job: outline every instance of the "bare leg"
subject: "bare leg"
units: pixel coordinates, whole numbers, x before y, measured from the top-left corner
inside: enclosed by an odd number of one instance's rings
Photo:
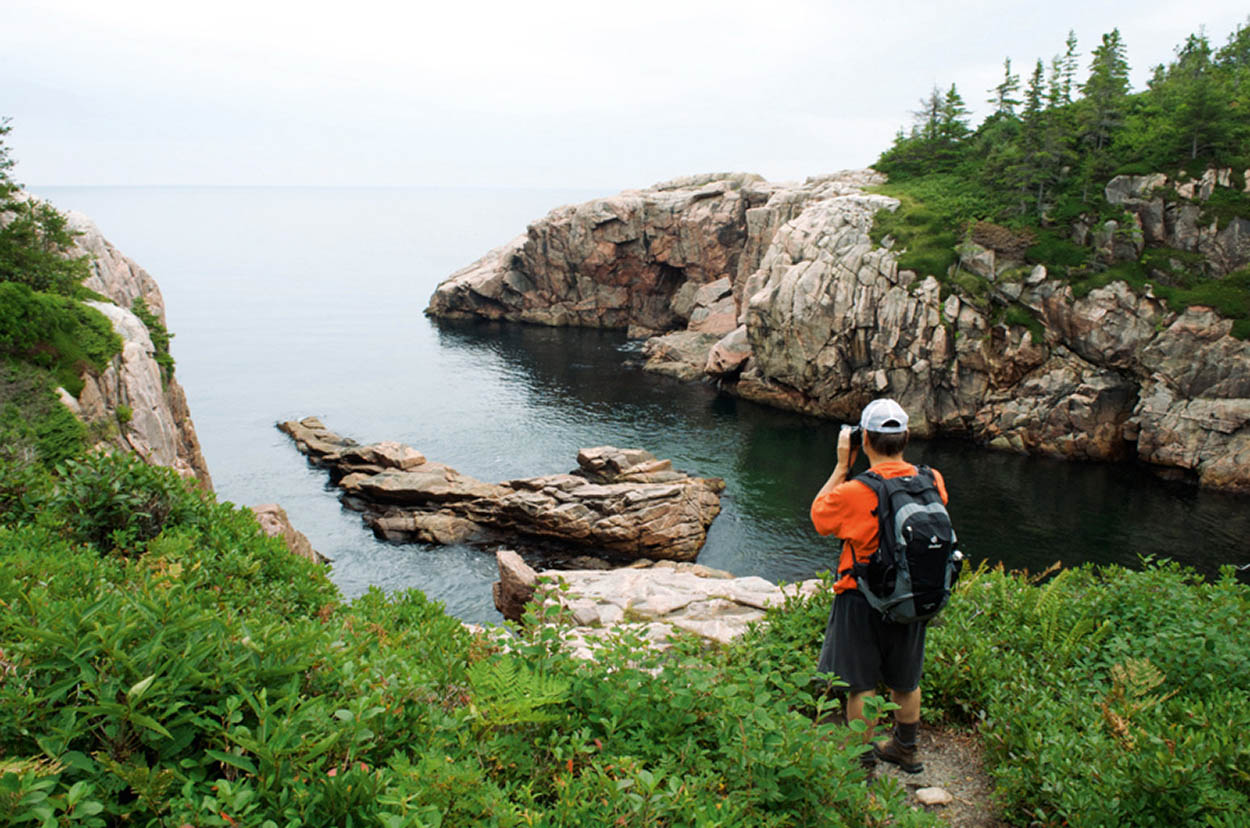
[[[863,738],[865,742],[870,739],[875,722],[867,719],[864,715],[864,702],[867,697],[875,695],[875,691],[869,690],[856,693],[850,693],[848,697],[846,711],[848,723],[857,719],[864,720],[868,727],[864,732]]]
[[[900,707],[893,712],[895,721],[904,724],[914,724],[919,722],[921,709],[921,692],[918,687],[911,691],[904,691],[891,690],[892,701]],[[862,700],[861,702],[861,716],[862,714]]]

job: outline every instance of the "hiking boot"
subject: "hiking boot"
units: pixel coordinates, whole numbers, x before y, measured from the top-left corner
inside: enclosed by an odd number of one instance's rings
[[[905,772],[913,774],[922,772],[924,768],[923,764],[916,759],[916,746],[906,747],[892,737],[887,742],[873,744],[872,755],[878,760],[888,762],[897,766]]]

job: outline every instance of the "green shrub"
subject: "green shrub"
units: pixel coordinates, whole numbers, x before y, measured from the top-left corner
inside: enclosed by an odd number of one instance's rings
[[[1210,197],[1203,203],[1199,221],[1203,226],[1215,222],[1219,230],[1223,230],[1234,218],[1250,218],[1250,195],[1237,188],[1220,186],[1214,188]]]
[[[416,590],[388,596],[376,589],[344,606],[323,571],[262,534],[252,514],[193,490],[164,470],[142,470],[132,459],[94,456],[63,467],[59,480],[21,480],[0,460],[0,485],[41,500],[36,508],[11,508],[0,526],[0,810],[23,823],[251,825],[612,825],[938,825],[937,816],[910,810],[900,786],[863,780],[860,734],[837,722],[836,678],[813,673],[829,608],[829,582],[815,598],[789,598],[735,645],[718,649],[681,635],[667,653],[654,653],[633,633],[620,629],[592,663],[562,653],[563,612],[533,610],[506,650],[468,630]],[[1250,674],[1250,643],[1242,633],[1250,592],[1229,571],[1212,584],[1172,564],[1146,563],[1142,571],[1086,567],[1033,578],[980,568],[965,574],[949,607],[930,628],[924,687],[926,720],[979,729],[1008,820],[1058,825],[1237,824],[1249,805],[1250,752],[1240,735],[1250,723],[1243,676]],[[163,505],[135,523],[114,509],[117,491]]]
[[[80,453],[84,447],[86,428],[60,400],[55,390],[57,381],[48,371],[9,359],[0,359],[0,458],[22,463],[38,463],[48,467]]]
[[[80,375],[87,366],[103,371],[110,358],[121,351],[121,340],[104,314],[68,297],[36,292],[24,284],[0,282],[0,356],[29,363],[52,372],[62,386],[75,396],[82,392],[83,384]]]
[[[1033,309],[1014,303],[1006,308],[1004,315],[1004,321],[1007,325],[1025,327],[1030,333],[1033,343],[1040,344],[1045,343],[1045,327]]]
[[[174,373],[175,362],[170,352],[170,341],[173,336],[157,316],[151,311],[143,297],[139,297],[134,300],[132,310],[147,328],[155,349],[154,357],[160,368],[163,386],[167,386]]]
[[[1025,259],[1032,264],[1044,264],[1048,270],[1060,275],[1069,269],[1087,265],[1092,258],[1092,251],[1088,248],[1075,244],[1063,234],[1054,230],[1046,229],[1038,232],[1036,242],[1026,250]]]
[[[66,515],[69,527],[77,539],[104,549],[133,549],[158,535],[170,518],[179,518],[177,512],[187,507],[185,492],[187,484],[170,469],[149,465],[126,453],[95,452],[80,459],[69,459],[57,467],[59,482],[50,504]]]
[[[1040,587],[1025,577],[981,570],[965,577],[940,624],[931,629],[925,677],[927,714],[979,725],[1000,799],[1017,820],[1069,825],[1148,824],[1235,824],[1250,802],[1244,781],[1250,769],[1250,750],[1228,734],[1242,732],[1250,707],[1238,686],[1250,665],[1250,646],[1238,627],[1250,603],[1250,591],[1228,574],[1212,585],[1175,566],[1149,563],[1140,573],[1116,568],[1065,570]]]

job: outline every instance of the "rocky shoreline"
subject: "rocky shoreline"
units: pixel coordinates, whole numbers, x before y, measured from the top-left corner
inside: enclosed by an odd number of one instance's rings
[[[1162,473],[1186,477],[1213,488],[1250,492],[1250,344],[1230,335],[1232,323],[1203,306],[1175,313],[1148,291],[1141,296],[1119,281],[1078,298],[1067,283],[997,250],[970,243],[962,248],[959,270],[973,289],[950,288],[897,267],[896,251],[874,245],[868,234],[877,210],[897,208],[896,200],[865,191],[885,178],[866,169],[809,179],[801,184],[772,183],[741,173],[689,177],[553,211],[517,238],[443,281],[425,311],[434,317],[498,319],[539,324],[623,328],[646,341],[647,368],[688,380],[714,380],[728,393],[783,409],[850,420],[870,398],[889,394],[909,408],[917,435],[960,435],[997,449],[1077,460],[1139,459]],[[1108,186],[1108,201],[1124,206],[1134,228],[1084,227],[1088,240],[1107,262],[1139,254],[1147,240],[1209,257],[1214,278],[1250,261],[1250,223],[1239,219],[1222,228],[1200,224],[1201,201],[1229,180],[1217,172],[1177,196],[1183,203],[1163,203],[1158,178],[1116,179]],[[1023,309],[1041,328],[1009,322],[1008,308]]]

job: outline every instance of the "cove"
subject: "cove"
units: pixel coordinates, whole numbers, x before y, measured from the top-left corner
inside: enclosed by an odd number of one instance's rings
[[[166,297],[174,358],[219,496],[239,504],[280,503],[317,549],[335,560],[331,575],[347,599],[370,589],[420,588],[465,621],[498,621],[489,593],[496,565],[490,552],[470,547],[399,546],[382,543],[340,504],[323,471],[309,467],[274,422],[316,414],[337,432],[362,441],[399,440],[478,479],[490,481],[568,471],[581,447],[608,444],[642,447],[689,473],[726,479],[722,514],[713,522],[699,562],[739,574],[795,581],[834,565],[836,545],[815,535],[807,523],[807,505],[831,469],[835,422],[770,409],[724,395],[707,383],[686,384],[640,370],[638,346],[619,332],[493,323],[434,323],[421,313],[438,281],[520,230],[555,204],[585,201],[586,192],[333,188],[47,188],[36,193],[91,216],[114,244],[154,275]],[[1140,466],[1059,462],[994,452],[960,441],[932,441],[914,444],[908,457],[940,468],[949,480],[957,529],[968,557],[1038,571],[1052,563],[1113,562],[1136,567],[1139,554],[1173,557],[1210,576],[1223,563],[1242,564],[1250,520],[1245,499],[1159,480]]]

